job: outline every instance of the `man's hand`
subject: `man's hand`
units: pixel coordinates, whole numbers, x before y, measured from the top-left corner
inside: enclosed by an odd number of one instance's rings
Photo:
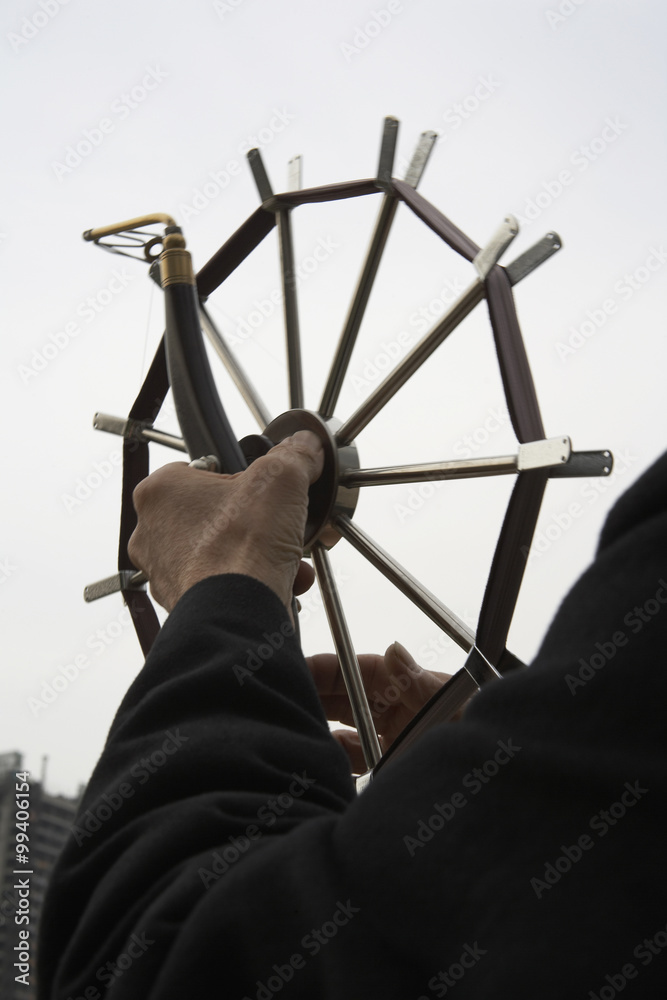
[[[363,654],[358,657],[364,685],[383,753],[423,706],[449,678],[450,675],[437,673],[421,668],[401,644],[395,641],[383,655]],[[336,654],[320,654],[306,658],[328,719],[352,726],[354,722],[349,701]],[[366,770],[358,733],[348,730],[336,730],[332,733],[348,754],[353,773],[361,773]]]
[[[317,435],[302,430],[281,443],[243,472],[231,476],[212,474],[178,462],[162,467],[140,483],[133,494],[139,521],[127,547],[131,559],[149,578],[152,595],[170,612],[184,592],[207,576],[237,572],[254,578],[271,587],[289,611],[293,594],[305,591],[313,583],[313,568],[301,561],[308,500],[308,486],[322,474],[323,450]],[[365,687],[383,751],[449,677],[422,669],[399,643],[393,643],[382,655],[360,655],[359,660]],[[354,725],[350,707],[336,655],[322,654],[307,659],[328,718],[346,725]],[[353,771],[365,770],[358,735],[347,729],[333,733],[350,756]]]
[[[231,476],[214,474],[176,463],[162,467],[140,483],[133,493],[138,522],[127,547],[132,562],[148,576],[153,597],[170,612],[184,592],[199,581],[213,575],[232,573],[246,574],[268,585],[289,609],[294,592],[303,592],[313,581],[312,569],[301,562],[308,501],[308,486],[320,476],[323,464],[323,448],[316,434],[301,430],[255,461],[246,471]]]

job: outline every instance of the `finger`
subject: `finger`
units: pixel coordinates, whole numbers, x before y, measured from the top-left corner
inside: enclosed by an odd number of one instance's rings
[[[250,466],[251,470],[260,468],[277,469],[276,462],[282,463],[282,474],[286,475],[289,469],[292,474],[297,473],[297,479],[303,476],[308,484],[315,482],[321,475],[324,463],[324,452],[322,443],[319,437],[311,431],[301,430],[280,442],[265,455]],[[270,474],[275,477],[276,472]]]
[[[415,678],[420,681],[418,691],[436,690],[449,676],[422,669],[400,643],[393,643],[384,656],[377,654],[359,654],[358,660],[366,693],[369,698],[382,695],[389,687],[407,690]],[[313,676],[319,696],[323,699],[345,694],[346,689],[337,656],[331,652],[307,657],[306,661]]]
[[[306,661],[313,676],[318,693],[321,699],[333,696],[346,695],[346,688],[337,655],[330,652],[307,657]],[[378,682],[378,677],[382,681],[384,666],[384,658],[378,654],[361,654],[358,658],[365,690],[369,692]]]
[[[395,642],[386,649],[384,660],[388,683],[396,685],[402,693],[401,701],[407,710],[413,713],[419,711],[428,700],[441,688],[443,683],[449,679],[448,675],[434,673],[421,667],[403,645],[399,642]]]
[[[372,718],[379,732],[390,731],[396,725],[395,716],[405,717],[403,724],[415,713],[405,711],[402,702],[404,684],[388,678],[384,669],[384,658],[376,654],[360,654],[359,661],[365,690]],[[313,676],[320,700],[328,720],[355,727],[357,721],[354,716],[336,654],[319,654],[305,659]]]
[[[313,585],[315,578],[315,574],[312,566],[305,561],[301,561],[298,568],[293,588],[294,595],[299,595],[305,593]]]
[[[299,456],[306,465],[310,484],[314,483],[322,473],[324,462],[324,449],[320,439],[313,431],[302,430],[297,432],[292,437],[287,439],[286,444],[291,448],[293,453]]]

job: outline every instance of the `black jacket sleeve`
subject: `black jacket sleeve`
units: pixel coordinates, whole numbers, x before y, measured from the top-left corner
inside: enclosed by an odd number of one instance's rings
[[[632,997],[656,997],[667,978],[667,879],[663,862],[664,822],[667,815],[666,648],[667,632],[667,458],[663,458],[624,498],[609,520],[597,558],[563,603],[531,668],[491,685],[475,698],[461,723],[437,727],[356,798],[342,752],[332,738],[284,608],[272,592],[251,578],[224,575],[203,581],[186,593],[170,617],[120,708],[49,890],[40,944],[41,1000],[174,1000],[188,997],[269,1000],[273,997],[422,1000],[445,996],[527,998],[604,997],[632,985]]]

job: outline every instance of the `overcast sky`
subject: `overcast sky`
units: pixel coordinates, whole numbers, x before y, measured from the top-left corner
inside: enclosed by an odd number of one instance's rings
[[[3,624],[2,750],[20,749],[37,777],[42,755],[49,755],[48,790],[72,794],[91,772],[120,699],[141,666],[142,656],[119,597],[84,605],[82,586],[115,570],[120,486],[119,439],[91,429],[96,409],[125,416],[161,335],[161,301],[142,264],[112,256],[80,240],[82,230],[158,210],[176,216],[199,268],[259,204],[244,153],[259,144],[275,191],[286,187],[288,159],[302,153],[305,186],[374,176],[384,115],[401,119],[396,174],[401,177],[421,131],[432,128],[441,134],[420,186],[421,193],[481,245],[510,211],[522,224],[507,261],[554,229],[564,248],[514,290],[547,435],[569,434],[576,449],[612,449],[617,469],[609,480],[550,482],[510,639],[510,648],[529,660],[564,593],[590,560],[606,510],[663,450],[666,282],[664,6],[655,0],[461,0],[340,0],[334,5],[282,0],[97,0],[10,0],[2,6],[4,175],[0,244],[4,282],[2,391],[7,458],[0,565]],[[484,303],[358,439],[361,465],[514,453],[517,445],[509,423]],[[433,491],[394,487],[364,491],[356,519],[473,627],[512,479],[443,484]],[[344,419],[376,384],[389,356],[401,355],[473,277],[473,267],[448,249],[401,206],[336,415]],[[299,209],[293,216],[308,406],[316,407],[378,208],[378,198]],[[211,310],[274,414],[287,409],[282,326],[274,295],[279,279],[275,234],[211,299]],[[464,657],[342,543],[332,554],[357,649],[378,651],[398,638],[428,667],[456,670]],[[333,648],[315,592],[305,598],[302,627],[307,652]],[[220,391],[240,437],[257,429],[222,375]],[[157,426],[178,431],[170,406]],[[153,466],[179,457],[155,447]]]

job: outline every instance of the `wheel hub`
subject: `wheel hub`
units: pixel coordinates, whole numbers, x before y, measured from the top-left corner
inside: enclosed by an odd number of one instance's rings
[[[359,469],[358,453],[354,443],[339,446],[334,436],[341,423],[335,416],[326,420],[315,412],[303,409],[292,409],[275,418],[266,428],[263,435],[251,435],[239,442],[248,462],[252,461],[286,438],[301,430],[307,430],[316,434],[322,443],[324,451],[324,465],[322,474],[309,490],[309,503],[304,544],[307,549],[317,539],[329,548],[341,538],[330,522],[339,514],[353,515],[358,501],[359,489],[347,487],[341,484],[341,477],[346,471]]]

